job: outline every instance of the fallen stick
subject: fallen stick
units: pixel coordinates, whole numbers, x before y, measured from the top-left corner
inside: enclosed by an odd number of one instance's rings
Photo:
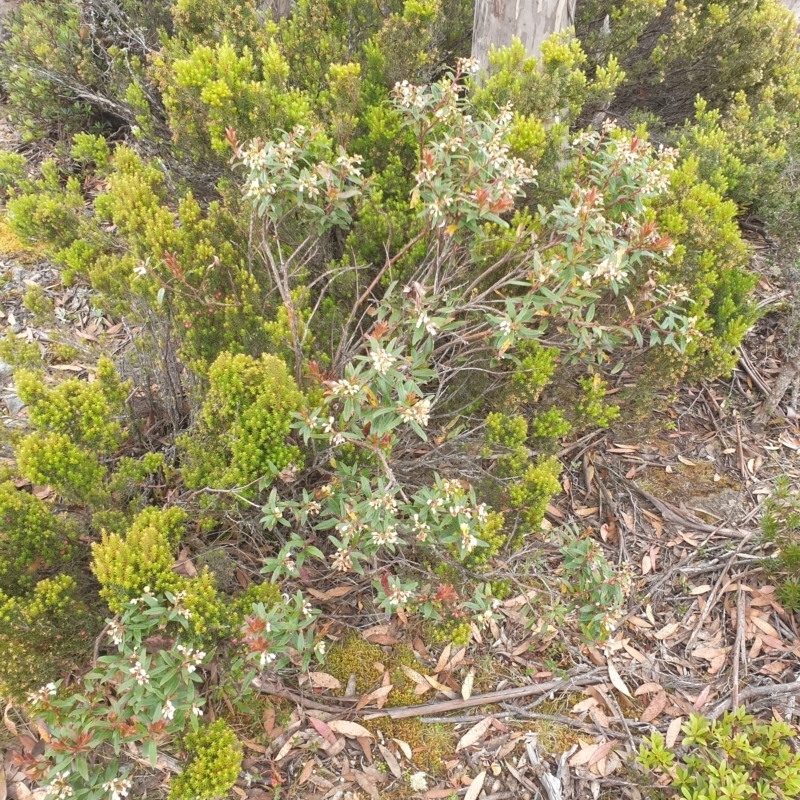
[[[740,692],[738,696],[738,700],[740,704],[746,700],[772,695],[793,694],[800,694],[800,680],[795,682],[784,684],[772,684],[748,688]],[[710,720],[715,720],[725,711],[731,703],[732,697],[729,696],[712,710],[706,717]]]
[[[385,709],[381,711],[366,714],[365,718],[369,719],[387,717],[391,719],[400,719],[425,715],[435,715],[468,708],[486,705],[491,705],[514,699],[596,684],[600,682],[597,674],[586,674],[563,680],[559,680],[487,693],[464,699],[449,700],[423,705],[409,706]]]
[[[483,705],[491,705],[514,699],[596,684],[601,681],[598,674],[594,672],[570,678],[491,692],[471,697],[467,700],[461,699],[442,701],[433,703],[399,707],[380,710],[362,709],[356,712],[323,704],[285,688],[263,683],[257,679],[252,684],[262,693],[290,700],[308,709],[322,711],[340,716],[357,715],[369,719],[384,718],[397,719],[440,714]]]

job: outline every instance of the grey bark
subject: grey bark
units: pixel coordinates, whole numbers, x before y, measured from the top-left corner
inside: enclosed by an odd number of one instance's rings
[[[534,56],[538,55],[541,43],[552,34],[574,24],[575,0],[476,0],[473,33],[472,55],[484,69],[488,66],[488,55],[491,47],[497,48],[510,45],[513,37],[520,39],[528,54]]]

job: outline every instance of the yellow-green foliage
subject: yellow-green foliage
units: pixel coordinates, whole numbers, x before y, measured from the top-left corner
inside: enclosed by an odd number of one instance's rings
[[[96,502],[102,495],[102,485],[106,470],[91,453],[77,447],[67,434],[44,432],[29,435],[23,438],[16,448],[15,453],[20,474],[32,483],[50,486],[65,498],[90,503]]]
[[[24,698],[25,693],[57,678],[74,667],[78,667],[89,654],[99,621],[75,598],[76,582],[72,577],[61,575],[40,581],[30,594],[12,597],[0,591],[0,651],[4,655],[0,661],[0,696],[18,700]]]
[[[211,800],[225,796],[237,779],[243,756],[241,745],[224,720],[218,720],[187,735],[185,742],[188,753],[188,763],[181,774],[171,780],[168,800]]]
[[[552,496],[560,491],[559,477],[561,469],[556,459],[541,456],[532,461],[526,443],[529,426],[521,416],[507,416],[496,412],[487,415],[487,441],[504,447],[504,454],[497,460],[497,476],[506,480],[506,492],[508,501],[512,508],[518,510],[527,530],[537,531],[543,519],[547,504]]]
[[[37,319],[46,319],[52,315],[54,310],[54,303],[52,299],[45,294],[43,287],[37,284],[29,284],[26,288],[23,298],[23,306]]]
[[[103,533],[100,542],[92,546],[93,560],[92,569],[101,585],[100,594],[114,613],[120,613],[125,604],[142,595],[146,589],[153,593],[168,592],[179,599],[178,605],[188,612],[189,629],[194,635],[205,636],[221,624],[223,617],[222,605],[216,591],[211,573],[203,569],[196,578],[187,578],[173,572],[174,558],[186,519],[186,513],[178,508],[157,509],[151,507],[140,512],[124,535]]]
[[[121,383],[110,361],[103,356],[98,363],[96,380],[92,383],[70,378],[52,388],[47,387],[41,375],[31,371],[16,371],[15,378],[18,395],[27,406],[30,423],[38,430],[68,435],[73,444],[88,448],[100,454],[108,454],[119,446],[121,439],[121,427],[116,417],[120,415],[127,385]]]
[[[92,568],[104,588],[101,592],[114,611],[119,611],[125,602],[140,595],[145,586],[150,586],[154,592],[169,590],[176,575],[170,571],[174,561],[173,554],[180,540],[187,517],[182,509],[174,507],[166,509],[148,508],[139,513],[124,537],[115,534],[103,535],[101,543],[93,545],[94,563]]]
[[[18,490],[11,481],[0,482],[0,589],[15,593],[21,588],[29,587],[38,569],[52,567],[56,561],[68,554],[69,550],[67,530],[60,518],[53,513],[43,501],[24,491]]]
[[[165,51],[155,60],[154,71],[158,78],[171,129],[180,140],[194,155],[208,157],[213,153],[224,162],[230,154],[230,147],[226,140],[226,127],[235,130],[240,141],[278,129],[289,130],[298,124],[311,122],[311,104],[304,94],[291,86],[289,66],[274,41],[264,42],[260,50],[255,52],[249,45],[238,46],[226,36],[214,44],[192,43],[187,52],[177,51],[172,59]]]
[[[605,382],[598,374],[586,376],[580,379],[581,395],[575,406],[575,416],[578,425],[584,427],[592,426],[605,427],[619,416],[619,410],[617,406],[607,404],[604,399],[607,386]]]
[[[283,362],[273,356],[265,354],[259,359],[224,352],[213,363],[208,373],[209,387],[198,418],[195,430],[180,441],[187,458],[183,474],[185,483],[191,487],[232,488],[249,484],[261,477],[270,475],[273,467],[279,471],[292,462],[299,462],[299,449],[286,443],[294,411],[301,409],[303,397]]]
[[[15,376],[18,394],[28,407],[29,421],[37,431],[22,438],[15,450],[20,473],[34,483],[49,485],[65,497],[89,503],[99,502],[104,495],[103,482],[107,471],[97,457],[112,454],[122,442],[123,434],[118,418],[128,386],[120,381],[110,361],[102,357],[97,365],[96,380],[92,383],[70,378],[51,389],[40,374],[27,370],[18,370]]]
[[[757,317],[749,295],[756,282],[756,275],[746,272],[750,249],[742,239],[736,219],[738,212],[736,205],[723,197],[719,190],[700,178],[698,158],[691,156],[681,162],[671,176],[671,192],[656,205],[657,223],[660,232],[671,237],[676,246],[668,265],[657,272],[656,280],[666,283],[679,283],[686,287],[692,300],[690,311],[698,333],[689,344],[683,358],[665,352],[654,354],[653,373],[663,372],[663,361],[670,358],[683,364],[693,377],[715,377],[728,371],[736,361],[735,350],[744,334]],[[672,386],[674,371],[667,378]]]

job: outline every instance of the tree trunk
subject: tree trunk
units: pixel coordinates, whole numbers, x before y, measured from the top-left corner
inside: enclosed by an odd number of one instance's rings
[[[540,45],[548,36],[574,23],[575,0],[476,0],[473,33],[472,55],[479,61],[482,68],[487,68],[489,51],[492,46],[496,48],[510,45],[513,37],[520,39],[529,55],[538,55]]]

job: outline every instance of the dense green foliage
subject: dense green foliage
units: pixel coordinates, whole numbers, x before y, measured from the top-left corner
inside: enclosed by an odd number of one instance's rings
[[[491,54],[488,74],[478,75],[469,54],[472,4],[463,0],[298,0],[282,18],[254,0],[50,1],[20,3],[0,53],[9,116],[26,141],[50,136],[48,157],[30,164],[18,153],[0,153],[0,190],[10,231],[58,265],[64,284],[86,286],[98,308],[130,323],[133,341],[118,366],[101,356],[88,380],[48,372],[37,347],[12,337],[0,346],[27,412],[28,431],[10,435],[18,477],[50,490],[31,494],[11,481],[0,482],[0,636],[0,692],[43,712],[53,734],[40,766],[55,794],[89,800],[130,791],[139,770],[120,745],[136,746],[154,763],[157,745],[182,751],[187,766],[168,791],[172,799],[223,796],[237,779],[242,751],[225,720],[200,725],[206,697],[225,698],[219,713],[247,707],[255,675],[285,669],[282,679],[324,657],[327,628],[305,594],[310,576],[358,584],[371,611],[417,615],[441,637],[467,641],[473,629],[496,624],[505,587],[490,573],[522,548],[557,558],[561,587],[536,574],[522,576],[557,595],[541,617],[574,623],[585,640],[602,641],[617,624],[632,583],[587,532],[542,526],[549,501],[561,490],[560,439],[614,424],[653,390],[730,371],[742,336],[757,318],[748,250],[737,223],[745,213],[780,222],[784,245],[800,227],[800,207],[792,192],[800,130],[800,58],[788,15],[774,0],[579,2],[577,34],[555,34],[532,59],[518,42]],[[784,604],[800,607],[791,538],[797,526],[785,492],[770,500],[764,533],[780,545]],[[685,760],[687,790],[701,790],[729,731],[691,723],[705,762]],[[39,321],[55,313],[43,290],[30,287],[22,302]],[[726,722],[769,744],[783,736],[738,718]],[[106,615],[108,628],[89,671],[90,646]],[[608,402],[621,373],[638,385]],[[73,667],[83,688],[69,691],[60,679]],[[751,747],[746,764],[772,769]],[[71,355],[52,346],[50,363]]]
[[[663,735],[655,733],[640,748],[638,759],[645,768],[662,770],[671,774],[670,787],[682,797],[694,800],[713,800],[720,797],[752,798],[795,797],[800,789],[800,757],[791,746],[792,730],[787,723],[780,721],[761,722],[750,715],[741,706],[732,712],[726,712],[721,719],[712,722],[694,714],[682,727],[685,754],[678,760],[665,746]]]

